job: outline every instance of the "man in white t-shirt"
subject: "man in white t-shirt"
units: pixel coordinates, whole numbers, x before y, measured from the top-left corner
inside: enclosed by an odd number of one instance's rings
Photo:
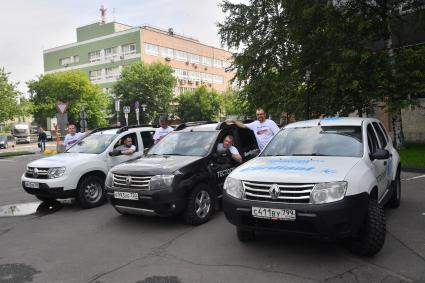
[[[159,122],[160,126],[159,128],[155,130],[155,133],[153,137],[154,141],[155,144],[159,142],[162,138],[168,134],[173,131],[173,128],[168,126],[168,122],[166,118],[164,117],[160,117]]]
[[[236,161],[240,163],[242,162],[242,158],[238,151],[236,147],[233,146],[233,136],[229,135],[228,135],[224,138],[223,143],[219,143],[217,146],[217,151],[220,151],[224,149],[228,149],[231,155],[231,158]]]
[[[76,132],[77,130],[75,125],[73,124],[69,124],[68,127],[68,133],[65,137],[63,144],[65,146],[65,150],[68,150],[69,148],[80,140],[83,135],[82,133],[78,133]]]
[[[248,128],[254,132],[259,148],[262,151],[275,134],[280,130],[276,123],[272,120],[266,119],[265,111],[261,108],[256,108],[256,114],[257,120],[249,124],[245,124],[239,121],[235,120],[226,120],[226,124],[234,124],[241,128]]]

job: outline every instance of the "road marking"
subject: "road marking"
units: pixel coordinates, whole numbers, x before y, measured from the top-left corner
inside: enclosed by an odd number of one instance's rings
[[[17,162],[15,160],[9,159],[5,159],[1,158],[0,161],[7,162]]]
[[[409,178],[402,179],[403,181],[407,181],[421,178],[425,178],[425,175],[419,175],[421,176],[417,176]]]

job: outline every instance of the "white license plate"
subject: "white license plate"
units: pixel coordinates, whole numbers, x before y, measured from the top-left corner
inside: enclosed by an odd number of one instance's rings
[[[256,207],[252,207],[252,216],[258,218],[262,218],[276,220],[295,220],[296,218],[296,211],[291,209],[282,209],[268,208]]]
[[[26,187],[33,188],[39,188],[39,183],[31,182],[27,182],[26,180],[25,185]]]
[[[116,192],[115,190],[114,194],[114,198],[121,199],[134,200],[138,200],[138,193],[122,192]]]

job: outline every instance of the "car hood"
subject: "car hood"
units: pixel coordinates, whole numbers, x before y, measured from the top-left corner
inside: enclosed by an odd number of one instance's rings
[[[192,156],[177,156],[165,155],[163,156],[145,156],[139,159],[133,161],[120,164],[112,168],[112,172],[117,173],[136,175],[151,175],[166,174],[170,174],[179,169],[187,165],[197,161],[204,157]]]
[[[322,156],[318,157],[314,156],[310,157],[306,156],[300,157],[286,156],[274,157],[258,157],[235,169],[229,176],[238,179],[250,181],[286,183],[313,183],[322,182],[343,181],[348,173],[362,158],[348,157],[330,157]]]
[[[75,153],[62,153],[60,154],[54,155],[46,157],[33,161],[27,165],[30,167],[42,167],[46,168],[51,167],[65,167],[72,164],[80,164],[92,158],[98,154]]]

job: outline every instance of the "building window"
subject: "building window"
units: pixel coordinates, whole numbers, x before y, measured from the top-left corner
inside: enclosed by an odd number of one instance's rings
[[[201,79],[200,73],[199,72],[189,71],[189,79],[195,81],[200,81]]]
[[[208,57],[202,56],[202,64],[206,66],[212,66],[212,58]]]
[[[173,49],[164,47],[159,47],[160,56],[164,58],[168,58],[170,59],[174,58],[174,54],[172,53],[174,53]]]
[[[89,58],[89,62],[93,62],[100,61],[101,59],[101,52],[100,50],[96,50],[98,51],[89,52],[88,56]]]
[[[190,62],[192,63],[199,64],[200,62],[200,56],[195,54],[190,54]]]
[[[223,76],[217,75],[213,75],[213,81],[214,83],[223,84],[224,82],[224,80]]]
[[[73,63],[78,63],[79,61],[79,56],[77,55],[73,56],[72,56],[59,59],[59,64],[63,66],[66,66]]]
[[[144,45],[145,53],[151,55],[158,56],[159,52],[159,50],[158,45],[148,44],[150,43],[145,43]]]
[[[205,73],[201,73],[201,79],[203,82],[207,82],[211,83],[213,80],[213,75],[211,74]]]
[[[181,61],[188,61],[188,57],[186,52],[178,50],[174,50],[175,59]]]
[[[222,61],[217,59],[214,59],[213,61],[214,67],[218,68],[222,68]]]
[[[223,68],[229,68],[231,64],[229,63],[231,62],[223,61],[222,62]]]
[[[119,77],[120,73],[119,67],[109,67],[111,68],[106,68],[105,71],[105,75],[106,79],[117,78]]]
[[[109,59],[112,58],[117,57],[118,53],[118,47],[112,47],[110,48],[106,48],[105,51],[105,59]]]
[[[100,70],[92,70],[94,71],[90,71],[89,74],[90,81],[94,82],[97,81],[101,80],[102,78],[102,71]]]
[[[122,45],[122,54],[124,55],[135,54],[136,52],[136,45],[135,43],[131,43],[133,44]]]

